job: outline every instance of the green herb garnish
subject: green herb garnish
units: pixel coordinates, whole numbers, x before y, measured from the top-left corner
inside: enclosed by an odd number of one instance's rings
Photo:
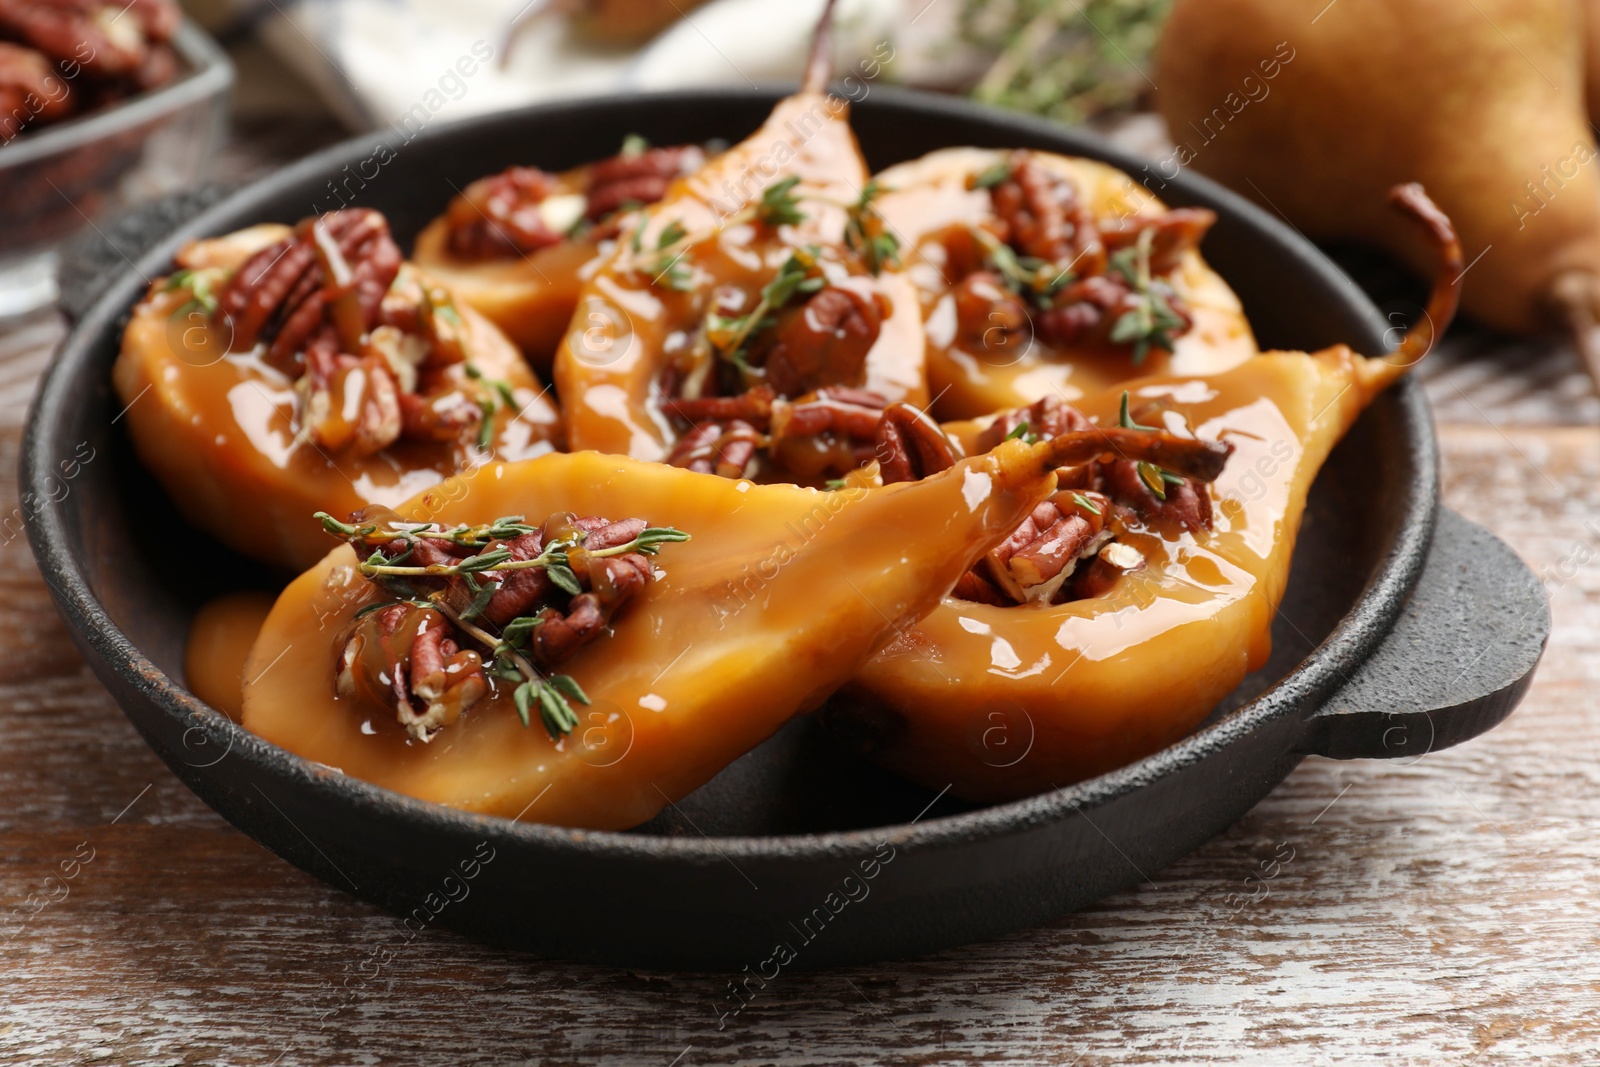
[[[792,192],[801,179],[796,175],[774,183],[765,189],[755,209],[757,218],[768,226],[774,227],[784,224],[798,224],[807,217],[799,208],[800,201]]]
[[[887,224],[874,202],[882,190],[874,178],[868,181],[857,200],[847,211],[847,221],[843,237],[846,247],[860,255],[871,273],[876,276],[886,267],[899,267],[899,242],[896,236],[888,230]]]
[[[1136,303],[1113,323],[1109,336],[1113,343],[1132,344],[1132,361],[1136,365],[1140,364],[1152,348],[1173,352],[1176,333],[1186,328],[1185,320],[1173,310],[1161,285],[1152,279],[1150,262],[1155,230],[1148,228],[1140,232],[1135,246],[1120,250],[1109,258],[1109,271],[1122,275],[1132,289]]]

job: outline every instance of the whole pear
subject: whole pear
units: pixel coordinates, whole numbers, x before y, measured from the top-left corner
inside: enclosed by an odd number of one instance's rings
[[[1419,180],[1458,227],[1470,266],[1463,280],[1462,307],[1484,324],[1516,332],[1536,332],[1562,322],[1591,330],[1600,298],[1600,163],[1585,107],[1585,0],[1177,0],[1159,46],[1154,97],[1178,147],[1173,157],[1154,167],[1146,180],[1153,189],[1180,164],[1208,174],[1274,210],[1312,239],[1357,240],[1386,248],[1423,272],[1430,263],[1426,247],[1388,221],[1385,192],[1396,183]]]

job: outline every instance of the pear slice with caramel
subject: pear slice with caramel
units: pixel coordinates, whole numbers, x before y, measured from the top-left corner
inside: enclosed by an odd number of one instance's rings
[[[1227,469],[1210,489],[1127,455],[1058,472],[1063,491],[957,586],[955,593],[869,663],[824,718],[850,744],[912,780],[976,801],[1029,796],[1119,767],[1182,738],[1270,652],[1270,625],[1286,587],[1293,550],[1311,484],[1333,448],[1373,398],[1423,357],[1454,315],[1463,257],[1451,226],[1416,185],[1396,188],[1393,199],[1424,223],[1442,262],[1427,312],[1395,353],[1368,360],[1341,345],[1314,353],[1269,352],[1221,374],[1148,376],[1082,401],[1075,417],[1105,428],[1136,421],[1183,428],[1199,437],[1226,439],[1235,449]],[[971,448],[1004,431],[1026,437],[1048,434],[1072,418],[1041,406],[948,429]],[[1067,577],[1047,588],[1038,579]]]
[[[132,313],[112,375],[135,449],[189,521],[241,552],[297,571],[323,555],[327,544],[304,517],[320,509],[343,513],[371,504],[396,504],[455,473],[489,461],[523,459],[550,450],[559,433],[559,415],[515,348],[484,317],[456,303],[450,290],[402,261],[382,214],[366,209],[344,209],[296,226],[263,225],[188,245],[176,257],[180,271],[156,281]]]
[[[565,409],[569,447],[627,455],[730,476],[818,485],[855,467],[870,453],[870,435],[884,407],[898,401],[927,402],[921,318],[915,289],[896,269],[897,245],[877,209],[877,195],[848,122],[848,103],[827,95],[829,4],[821,19],[804,86],[780,102],[759,130],[671,187],[664,198],[629,219],[613,253],[601,261],[585,284],[570,328],[555,357],[554,378]]]
[[[892,232],[906,242],[906,270],[917,286],[925,318],[929,387],[938,398],[934,413],[944,418],[971,418],[1051,397],[1072,401],[1139,375],[1215,373],[1257,354],[1254,338],[1236,295],[1199,255],[1198,246],[1216,216],[1204,208],[1168,208],[1126,174],[1102,163],[1039,151],[949,148],[878,173],[880,208]]]
[[[759,485],[590,451],[482,467],[389,512],[324,522],[345,541],[282,592],[250,655],[242,721],[249,730],[302,756],[396,791],[461,808],[563,825],[611,829],[635,826],[706,781],[797,713],[813,709],[882,647],[936,604],[962,574],[1052,491],[1057,465],[1099,453],[1094,440],[1066,438],[1032,445],[1015,440],[922,481],[881,489],[828,492],[782,484]],[[1195,462],[1216,471],[1227,449],[1195,443],[1185,447]]]
[[[631,136],[614,157],[553,174],[533,166],[514,166],[471,183],[416,237],[414,261],[508,334],[539,373],[546,373],[582,290],[584,269],[613,244],[621,221],[633,209],[660,200],[674,180],[699,168],[707,153],[694,145],[651,146]]]

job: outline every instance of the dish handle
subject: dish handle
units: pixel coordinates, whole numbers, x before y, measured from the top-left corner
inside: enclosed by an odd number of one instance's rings
[[[1417,760],[1427,753],[1476,737],[1503,721],[1526,693],[1549,636],[1552,618],[1541,581],[1509,547],[1485,529],[1442,507],[1424,570],[1399,620],[1371,657],[1348,674],[1346,680],[1308,720],[1298,751],[1339,759],[1376,758]]]

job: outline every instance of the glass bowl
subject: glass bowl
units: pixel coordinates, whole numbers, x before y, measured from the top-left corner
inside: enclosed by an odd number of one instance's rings
[[[207,175],[223,136],[234,72],[226,55],[202,30],[186,19],[170,41],[184,68],[173,82],[94,113],[24,133],[0,149],[0,319],[24,315],[56,300],[56,249],[61,243],[105,218],[198,183]]]

